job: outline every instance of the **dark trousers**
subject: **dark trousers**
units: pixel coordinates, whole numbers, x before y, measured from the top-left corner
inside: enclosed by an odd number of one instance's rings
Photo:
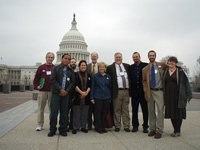
[[[87,123],[88,113],[89,106],[87,105],[74,105],[72,106],[73,108],[73,128],[74,130],[78,130],[80,128],[86,128]]]
[[[71,106],[70,114],[70,118],[69,129],[73,129],[73,108]]]
[[[93,105],[90,101],[89,107],[88,116],[88,127],[92,128],[92,124],[93,122],[92,118],[92,114],[94,114],[94,103]]]
[[[174,133],[180,133],[181,132],[180,128],[181,130],[182,120],[183,119],[171,119],[172,124],[174,129]]]
[[[106,118],[108,107],[110,100],[111,99],[95,99],[94,110],[95,126],[95,130],[100,131],[101,131],[105,130],[105,126]]]
[[[68,114],[67,127],[69,126],[69,129],[73,129],[73,108],[72,103],[69,103],[68,106]]]
[[[132,124],[134,128],[138,128],[139,126],[138,115],[138,111],[139,105],[140,103],[143,115],[143,128],[148,128],[148,108],[147,103],[144,97],[145,96],[140,96],[136,97],[132,97],[131,101],[132,105]]]
[[[51,102],[50,106],[51,106],[50,123],[50,131],[52,132],[56,132],[57,128],[56,126],[57,124],[57,120],[59,109],[60,111],[59,128],[59,132],[62,133],[62,132],[66,132],[67,122],[67,117],[68,107],[69,97],[68,95],[64,96],[59,96],[61,95],[52,93]]]

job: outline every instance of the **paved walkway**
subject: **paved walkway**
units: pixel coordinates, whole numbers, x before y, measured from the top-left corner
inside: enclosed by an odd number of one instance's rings
[[[27,91],[25,92],[12,92],[8,94],[5,94],[1,93],[0,96],[0,112],[2,112],[10,109],[21,104],[30,100],[31,98],[32,100],[32,95],[33,91]]]
[[[97,133],[93,130],[88,133],[79,132],[74,136],[70,131],[67,137],[58,136],[58,132],[54,137],[47,137],[49,130],[49,125],[48,110],[45,114],[45,119],[44,130],[39,132],[35,131],[36,125],[37,113],[37,101],[33,100],[28,101],[22,104],[1,113],[0,114],[0,150],[47,150],[45,149],[52,150],[80,150],[136,150],[200,150],[200,99],[193,99],[188,106],[187,119],[183,121],[182,130],[182,135],[176,138],[169,136],[172,132],[172,127],[171,123],[169,119],[165,119],[164,124],[165,124],[163,136],[161,139],[154,139],[153,137],[149,137],[142,132],[142,126],[137,133],[128,133],[122,130],[117,133],[114,130],[114,128],[110,129],[108,133],[102,135]],[[140,111],[139,118],[140,122],[142,122],[142,114]]]
[[[31,100],[27,101],[29,102],[24,103],[13,108],[8,110],[1,113],[0,114],[0,138],[8,132],[15,127],[25,119],[32,114],[37,110],[37,101]]]

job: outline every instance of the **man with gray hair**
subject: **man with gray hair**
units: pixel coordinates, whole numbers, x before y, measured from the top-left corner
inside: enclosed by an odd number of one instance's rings
[[[94,74],[98,73],[98,62],[97,64],[98,57],[98,53],[96,52],[92,52],[91,55],[91,60],[92,62],[87,65],[87,72],[90,74],[91,78]],[[92,113],[94,117],[94,103],[93,105],[90,101],[89,107],[88,118],[88,130],[91,130],[92,128]]]
[[[107,67],[107,73],[111,76],[112,84],[112,99],[114,111],[114,117],[115,131],[118,132],[120,131],[121,125],[121,117],[123,123],[124,129],[126,132],[130,132],[130,124],[129,107],[129,99],[130,95],[129,88],[130,87],[129,83],[129,66],[131,65],[124,63],[122,63],[122,54],[118,52],[119,53],[115,53],[114,57],[115,61],[114,63]]]
[[[50,78],[52,70],[55,65],[53,64],[52,63],[55,57],[54,54],[55,53],[49,52],[46,55],[46,63],[39,66],[35,75],[35,77],[33,83],[35,89],[39,90],[38,99],[37,98],[38,104],[38,114],[37,119],[38,125],[36,129],[36,131],[40,131],[43,129],[44,119],[44,109],[46,105],[47,100],[48,102],[49,109],[49,113],[50,115],[50,110],[51,92],[51,85]]]

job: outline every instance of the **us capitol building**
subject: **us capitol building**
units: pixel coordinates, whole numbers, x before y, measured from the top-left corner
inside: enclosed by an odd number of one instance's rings
[[[6,93],[8,93],[12,91],[20,91],[22,92],[26,90],[34,90],[33,86],[33,82],[37,68],[42,64],[37,62],[35,66],[8,66],[4,64],[0,64],[0,94],[1,92]],[[70,30],[63,36],[62,40],[59,45],[59,49],[56,53],[57,57],[56,63],[55,64],[57,65],[61,63],[61,59],[63,54],[67,53],[71,55],[71,58],[75,58],[78,65],[78,62],[83,59],[89,62],[89,57],[90,53],[87,50],[87,45],[83,36],[78,30],[76,26],[77,24],[75,17],[75,13],[73,16],[72,26]]]
[[[80,60],[87,60],[85,61],[89,62],[89,57],[90,53],[87,50],[87,45],[83,36],[78,30],[76,26],[77,23],[75,17],[75,13],[73,16],[72,26],[70,30],[64,35],[62,40],[60,44],[59,45],[60,49],[58,50],[56,54],[57,54],[57,58],[56,65],[60,64],[61,63],[62,55],[65,53],[67,53],[71,55],[71,58],[75,58],[77,63],[78,64]]]

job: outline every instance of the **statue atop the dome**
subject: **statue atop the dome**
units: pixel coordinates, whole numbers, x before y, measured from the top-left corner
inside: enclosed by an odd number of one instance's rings
[[[73,16],[73,21],[75,21],[76,23],[75,16],[75,12]]]

